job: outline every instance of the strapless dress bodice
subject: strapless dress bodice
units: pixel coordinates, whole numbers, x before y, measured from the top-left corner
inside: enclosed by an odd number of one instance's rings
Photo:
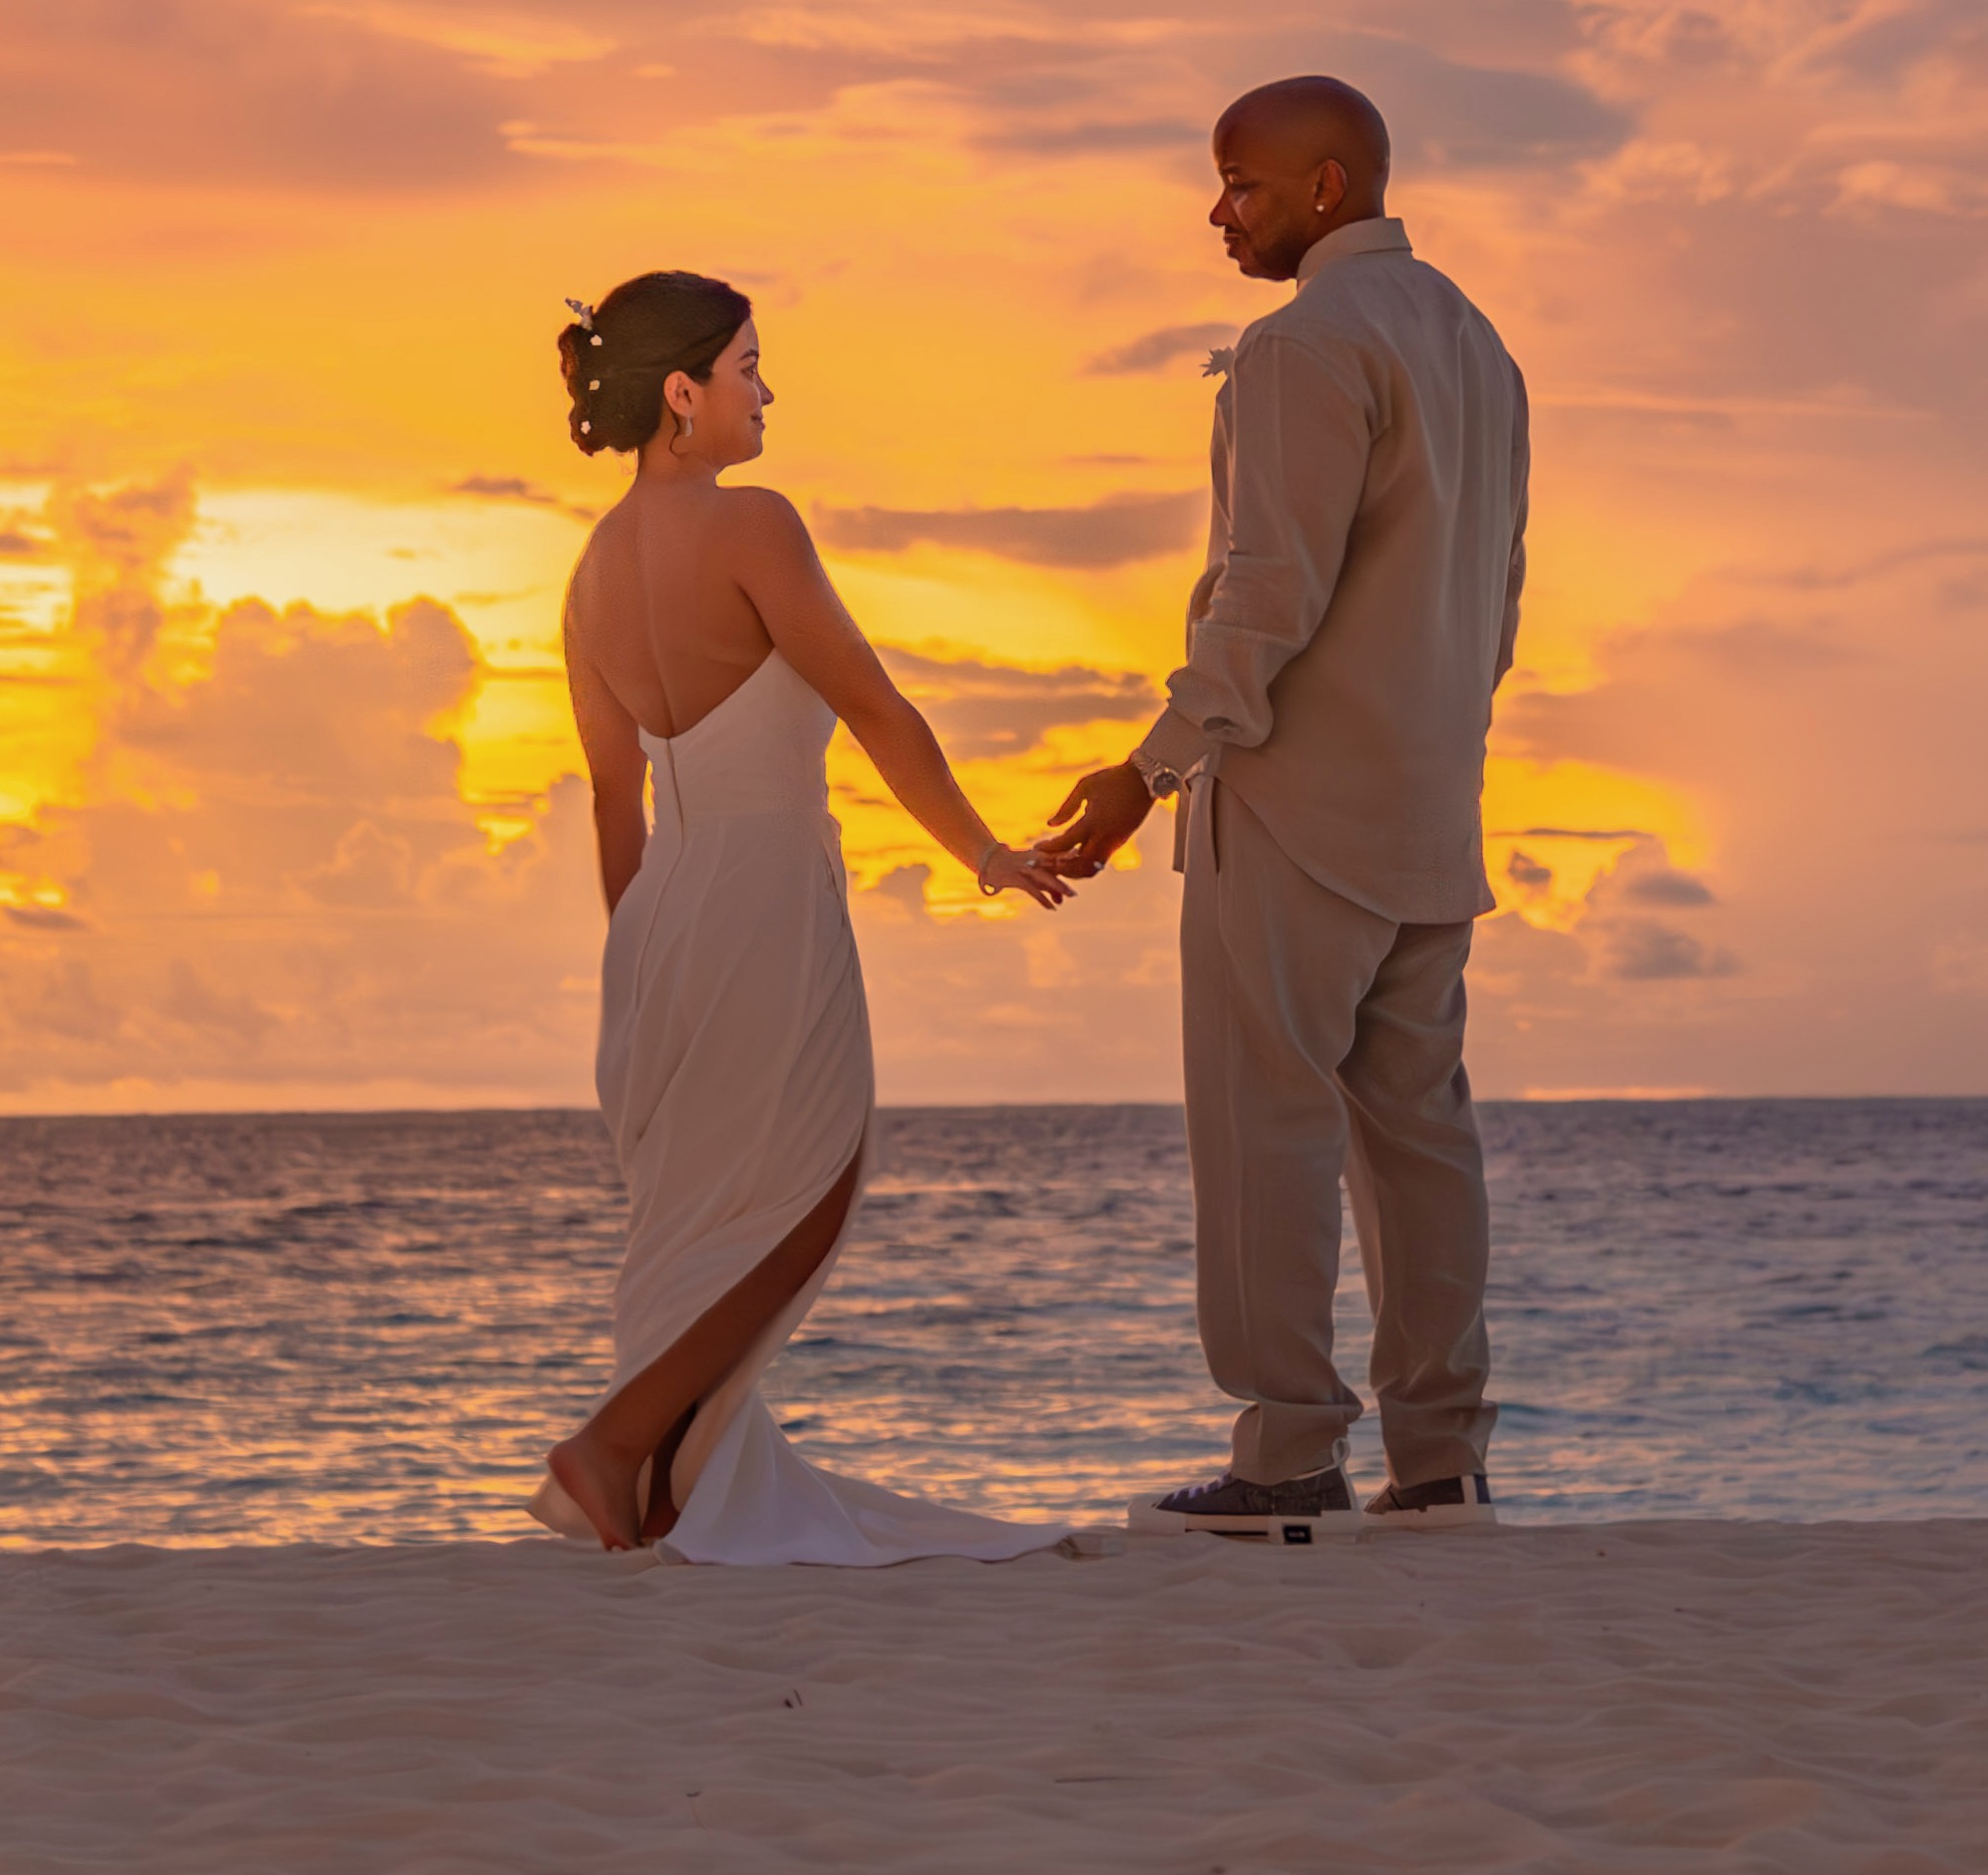
[[[657,830],[672,822],[686,832],[700,822],[787,811],[819,815],[827,811],[825,753],[835,726],[835,713],[775,649],[737,689],[689,729],[666,739],[643,730],[639,737],[653,773]]]

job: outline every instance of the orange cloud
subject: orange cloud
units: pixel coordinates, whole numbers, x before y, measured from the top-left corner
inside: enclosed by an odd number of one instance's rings
[[[1064,567],[1110,567],[1178,552],[1206,530],[1207,497],[1199,490],[1160,495],[1116,494],[1082,507],[1037,509],[1005,508],[923,511],[878,507],[844,508],[819,503],[813,512],[816,531],[825,546],[849,552],[898,552],[920,543],[991,555],[1031,564]]]

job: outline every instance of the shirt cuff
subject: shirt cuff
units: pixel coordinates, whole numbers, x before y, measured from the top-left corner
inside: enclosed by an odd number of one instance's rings
[[[1170,770],[1176,775],[1185,776],[1211,752],[1213,745],[1205,733],[1174,707],[1169,706],[1160,715],[1139,748],[1139,753],[1157,766]]]

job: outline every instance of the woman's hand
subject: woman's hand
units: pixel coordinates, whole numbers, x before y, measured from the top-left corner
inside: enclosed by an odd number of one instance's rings
[[[989,852],[980,869],[979,882],[984,893],[994,896],[1007,889],[1021,890],[1046,909],[1054,911],[1062,900],[1074,896],[1074,890],[1054,869],[1054,862],[1040,853],[1018,851],[997,844]]]

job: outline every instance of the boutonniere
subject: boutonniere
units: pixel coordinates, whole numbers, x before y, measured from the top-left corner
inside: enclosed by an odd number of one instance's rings
[[[1205,377],[1220,376],[1226,378],[1231,374],[1235,353],[1233,347],[1218,347],[1211,349],[1201,375]]]

